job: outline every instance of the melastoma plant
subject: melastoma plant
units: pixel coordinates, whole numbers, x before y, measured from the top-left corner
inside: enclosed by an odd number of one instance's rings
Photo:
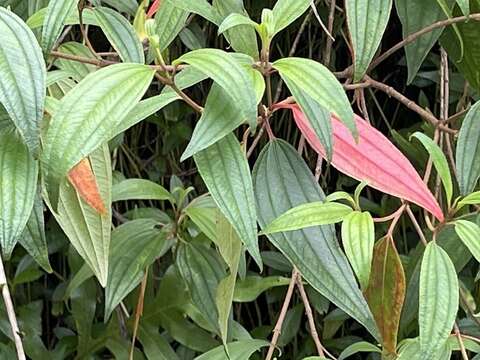
[[[478,180],[480,176],[480,31],[480,0],[274,0],[138,0],[0,0],[0,282],[2,289],[0,351],[1,359],[146,359],[150,360],[291,359],[472,359],[480,350],[480,324],[478,312],[480,241]]]

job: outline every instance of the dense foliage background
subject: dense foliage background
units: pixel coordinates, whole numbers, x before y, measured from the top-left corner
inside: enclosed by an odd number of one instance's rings
[[[0,239],[4,271],[0,268],[3,299],[0,315],[0,358],[55,359],[297,359],[477,359],[480,355],[479,287],[480,231],[478,179],[480,174],[480,29],[480,0],[212,0],[142,0],[0,0]]]

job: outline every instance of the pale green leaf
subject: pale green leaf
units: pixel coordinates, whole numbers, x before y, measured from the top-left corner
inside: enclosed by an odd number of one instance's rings
[[[0,6],[0,32],[1,36],[0,49],[0,102],[5,108],[27,146],[34,155],[38,155],[40,144],[40,127],[43,116],[45,98],[46,68],[41,49],[33,33],[17,15]]]
[[[174,64],[187,63],[211,78],[229,94],[254,132],[257,122],[257,110],[255,86],[251,76],[247,69],[241,65],[235,57],[224,51],[216,49],[200,49],[189,52],[173,62]]]
[[[57,111],[52,118],[44,139],[44,150],[42,154],[42,170],[47,191],[52,205],[55,210],[58,197],[58,189],[61,181],[72,167],[102,144],[115,136],[117,127],[121,124],[124,118],[134,107],[141,98],[150,84],[153,76],[153,70],[146,66],[137,64],[117,64],[105,68],[89,75],[62,99],[59,104],[61,111]]]
[[[275,22],[275,33],[278,33],[289,25],[302,15],[309,7],[312,2],[311,0],[277,0],[272,11]]]
[[[476,191],[478,192],[474,192],[466,196],[461,200],[458,203],[457,208],[459,209],[466,205],[473,205],[480,204],[480,191]]]
[[[351,356],[360,352],[379,353],[381,353],[381,349],[380,349],[376,346],[373,344],[364,341],[360,341],[352,344],[343,350],[340,355],[338,359],[339,360],[343,360]]]
[[[215,242],[217,238],[216,223],[218,210],[215,205],[212,207],[195,206],[195,202],[193,202],[184,210],[187,215],[199,229],[202,232],[210,239]]]
[[[232,13],[223,20],[218,29],[218,34],[222,34],[226,31],[238,26],[245,25],[250,26],[255,28],[259,25],[248,17],[244,15],[236,13]]]
[[[82,63],[70,60],[64,59],[57,59],[54,64],[60,69],[69,72],[72,76],[72,78],[78,82],[80,81],[92,72],[96,70],[96,68],[94,65]],[[92,59],[95,59],[94,55],[91,52],[86,46],[80,43],[74,42],[66,42],[61,45],[57,50],[66,54],[84,57]]]
[[[138,6],[137,0],[103,0],[100,2],[105,3],[123,13],[127,13],[130,15],[134,16],[136,13]]]
[[[169,1],[162,1],[161,5],[155,15],[155,32],[158,37],[160,47],[160,51],[165,50],[180,32],[184,28],[189,12],[186,10],[178,7],[173,3]]]
[[[96,7],[93,11],[99,25],[105,34],[108,40],[124,62],[138,63],[143,64],[145,61],[143,47],[132,25],[119,13],[109,8],[103,7]]]
[[[464,120],[459,133],[456,150],[456,160],[457,176],[461,195],[467,195],[473,191],[477,183],[480,176],[480,100],[472,106],[468,112]]]
[[[49,1],[43,23],[41,44],[44,51],[47,56],[53,48],[57,40],[60,35],[69,14],[73,12],[79,0],[59,0],[55,1]]]
[[[0,132],[0,243],[4,259],[8,260],[16,244],[24,230],[33,208],[36,192],[38,173],[38,162],[34,160],[29,151],[16,132],[12,129],[5,129]]]
[[[39,10],[28,19],[26,23],[31,29],[35,29],[44,25],[44,23],[47,11],[47,7]],[[79,25],[79,20],[78,11],[77,7],[73,7],[70,11],[68,15],[64,21],[64,25]],[[87,8],[82,12],[84,26],[85,25],[98,25],[98,24],[92,10]]]
[[[287,286],[290,282],[290,278],[279,276],[269,276],[265,277],[255,276],[248,276],[244,279],[238,281],[235,287],[234,298],[233,298],[235,302],[250,302],[255,301],[260,294],[270,289],[277,287],[283,286]]]
[[[177,7],[186,11],[199,15],[209,21],[217,25],[221,24],[221,18],[217,11],[208,1],[204,0],[166,0],[164,4],[169,4],[169,3],[173,4]]]
[[[263,340],[250,339],[252,340],[243,340],[227,344],[228,352],[230,355],[230,360],[246,360],[250,359],[251,355],[259,350],[263,347],[268,347],[269,343]],[[206,353],[195,358],[195,360],[226,360],[226,355],[224,346],[220,346]]]
[[[311,202],[294,207],[281,215],[275,219],[263,229],[263,234],[268,234],[280,232],[297,230],[309,227],[323,225],[334,224],[343,221],[344,218],[353,211],[351,207],[339,203],[321,202]]]
[[[278,60],[273,63],[273,67],[278,70],[282,78],[289,88],[290,83],[299,88],[325,109],[337,115],[340,119],[350,130],[355,138],[359,135],[354,121],[353,110],[342,86],[333,74],[323,65],[313,60],[308,59],[291,57]]]
[[[427,246],[422,259],[420,275],[419,306],[419,312],[418,316],[419,328],[420,358],[424,360],[437,359],[436,354],[439,348],[444,346],[451,332],[457,314],[459,302],[459,292],[457,275],[454,266],[447,253],[432,240]]]
[[[124,200],[171,200],[172,196],[164,187],[152,181],[145,179],[127,179],[115,184],[112,188],[112,202]]]
[[[456,220],[455,223],[455,229],[456,233],[478,262],[480,262],[480,227],[475,223],[470,221],[464,220]]]
[[[211,146],[195,155],[194,158],[201,176],[220,210],[233,226],[248,250],[261,269],[262,263],[257,239],[256,210],[252,182],[249,166],[245,155],[242,151],[239,142],[232,133]]]
[[[373,249],[375,241],[375,232],[373,220],[369,212],[359,212],[355,211],[346,216],[343,221],[341,231],[342,241],[346,255],[349,260],[363,290],[367,288],[369,282],[373,253]]]
[[[378,49],[385,30],[388,23],[392,6],[392,0],[346,0],[345,3],[347,15],[347,20],[352,42],[354,57],[354,81],[356,82],[361,80],[365,74],[374,56]]]
[[[453,185],[449,167],[445,155],[437,144],[430,138],[424,134],[420,132],[416,132],[411,136],[418,139],[422,144],[428,152],[431,158],[440,177],[444,187],[448,204],[450,205],[453,193]]]
[[[470,0],[456,0],[456,2],[460,8],[462,12],[465,16],[468,16],[470,13]]]

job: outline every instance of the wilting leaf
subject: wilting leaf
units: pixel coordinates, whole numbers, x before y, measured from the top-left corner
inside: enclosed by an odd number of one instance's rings
[[[171,200],[172,196],[164,187],[152,181],[144,179],[127,179],[115,184],[112,189],[112,202],[124,200]]]
[[[354,81],[359,81],[363,78],[379,46],[389,19],[392,6],[392,0],[346,0],[345,4],[347,15],[347,20],[353,46],[354,68]]]
[[[369,186],[384,192],[412,202],[425,208],[443,222],[444,217],[439,205],[410,162],[383,134],[358,116],[354,116],[359,133],[358,144],[354,141],[345,125],[332,115],[332,121],[334,141],[334,149],[331,164],[342,172],[358,180],[367,182]],[[297,125],[311,146],[322,156],[326,157],[325,151],[310,125],[297,105],[287,104],[277,104],[278,107],[284,107],[292,110]]]
[[[358,279],[362,289],[366,289],[368,285],[372,263],[373,251],[375,240],[375,232],[373,220],[369,212],[361,212],[355,211],[345,217],[343,220],[341,231],[342,241],[344,248],[346,254]]]
[[[131,24],[127,20],[126,18],[119,13],[107,7],[95,7],[93,11],[99,25],[101,27],[107,38],[113,47],[118,53],[121,59],[125,62],[138,63],[143,64],[145,61],[143,47]]]
[[[232,225],[250,253],[261,269],[262,263],[258,245],[256,218],[257,218],[250,170],[248,164],[245,154],[241,150],[239,142],[232,133],[210,147],[196,154],[194,158],[201,176],[219,208]]]
[[[456,164],[458,181],[461,194],[466,195],[473,191],[477,183],[480,176],[480,101],[472,106],[468,112],[463,122],[459,133],[456,150]]]
[[[100,70],[89,75],[62,99],[59,104],[61,111],[57,111],[52,118],[51,122],[44,139],[44,150],[42,154],[42,170],[47,191],[52,206],[56,210],[60,183],[70,169],[102,144],[116,135],[116,129],[128,113],[138,102],[150,84],[154,71],[147,66],[134,64],[116,64]]]
[[[39,137],[40,133],[40,126],[43,116],[45,98],[46,68],[41,49],[33,33],[17,15],[0,6],[0,32],[1,36],[0,49],[0,102],[4,107],[33,155],[38,155],[40,143]]]
[[[12,252],[16,244],[24,230],[33,208],[36,192],[38,173],[38,162],[34,160],[28,149],[17,134],[13,128],[0,130],[0,243],[3,255],[5,259],[9,259]]]
[[[320,226],[301,230],[268,235],[269,240],[296,266],[306,281],[324,296],[366,327],[371,334],[378,338],[378,332],[372,315],[357,285],[353,274],[346,258],[340,249],[332,226]],[[254,185],[258,211],[258,219],[262,228],[281,214],[296,206],[310,202],[323,201],[325,197],[304,161],[289,144],[281,140],[275,140],[264,148],[255,165],[253,173]]]
[[[365,291],[365,296],[379,328],[382,336],[382,344],[387,353],[392,354],[396,354],[397,337],[401,313],[405,296],[406,284],[404,270],[398,253],[392,238],[387,236],[380,240],[375,246],[371,273],[368,287]]]
[[[459,292],[457,275],[454,266],[447,253],[432,240],[427,246],[423,256],[420,273],[419,310],[418,318],[419,326],[420,358],[427,360],[432,359],[437,359],[436,354],[439,348],[444,346],[452,330],[458,309],[459,299]]]
[[[339,203],[321,202],[312,202],[297,206],[289,210],[278,217],[269,224],[263,228],[263,233],[266,234],[296,230],[313,226],[333,224],[342,221],[347,215],[353,211],[351,207]]]
[[[470,221],[464,220],[456,220],[455,223],[455,229],[456,233],[478,262],[480,262],[480,227],[475,223]]]
[[[250,339],[252,340],[243,340],[227,344],[228,352],[230,355],[230,360],[244,360],[249,359],[251,355],[263,347],[267,347],[269,343],[263,340]],[[195,360],[223,360],[226,358],[225,349],[222,345],[206,353],[195,358]]]

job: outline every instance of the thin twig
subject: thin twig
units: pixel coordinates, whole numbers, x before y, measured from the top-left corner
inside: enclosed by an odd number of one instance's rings
[[[140,292],[138,297],[135,315],[133,331],[132,340],[130,351],[129,360],[133,360],[135,345],[136,337],[137,335],[140,318],[143,313],[144,299],[146,287],[148,275],[148,268],[147,268],[141,283]]]
[[[418,234],[422,242],[425,246],[427,245],[427,241],[425,236],[413,213],[408,205],[407,205],[406,209],[407,213],[411,220],[414,226],[414,227]]]
[[[455,322],[454,325],[454,331],[456,336],[458,340],[459,345],[463,360],[469,360],[463,341],[462,336],[458,327],[457,322]]]

